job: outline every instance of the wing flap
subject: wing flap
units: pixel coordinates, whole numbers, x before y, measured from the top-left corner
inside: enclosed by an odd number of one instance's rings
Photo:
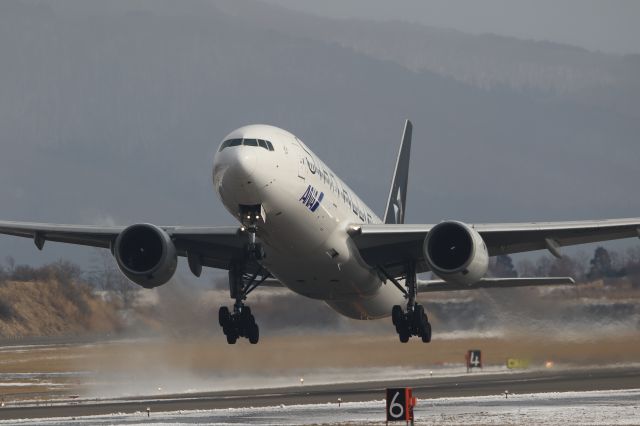
[[[535,277],[533,278],[487,278],[483,279],[478,282],[471,285],[461,285],[440,280],[418,281],[418,292],[454,291],[467,290],[473,290],[491,288],[507,288],[531,286],[547,286],[572,285],[576,283],[571,277]]]

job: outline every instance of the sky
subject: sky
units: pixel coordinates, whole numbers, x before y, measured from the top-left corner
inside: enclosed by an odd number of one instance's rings
[[[449,28],[473,34],[486,33],[529,39],[550,41],[568,44],[609,53],[640,54],[640,2],[633,0],[485,0],[447,0],[443,1],[423,0],[400,0],[396,1],[378,0],[261,0],[271,3],[328,17],[382,20],[398,20],[445,28]]]
[[[392,7],[383,2],[354,0],[317,3],[296,0],[297,7],[328,17],[360,17],[358,22],[302,16],[250,0],[161,0],[115,1],[77,0],[37,1],[0,1],[0,220],[93,224],[129,224],[139,222],[194,225],[228,225],[236,223],[218,201],[211,184],[211,161],[220,140],[233,129],[251,123],[269,123],[294,132],[375,211],[382,213],[404,119],[413,119],[414,131],[407,222],[432,224],[444,219],[478,222],[533,221],[633,217],[640,211],[637,194],[640,122],[640,58],[598,54],[585,50],[507,38],[469,36],[453,31],[433,31],[426,27],[407,29],[400,19],[473,33],[490,32],[527,38],[545,38],[615,52],[630,51],[638,38],[636,3],[582,1],[576,2],[394,2]],[[36,263],[67,256],[78,260],[93,255],[83,247],[72,253],[51,243],[39,254],[31,241],[0,236],[0,260],[11,254],[20,263]],[[384,25],[366,20],[396,19]]]

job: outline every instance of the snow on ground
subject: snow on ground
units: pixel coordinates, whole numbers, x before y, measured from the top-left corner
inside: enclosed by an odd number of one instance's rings
[[[502,395],[478,397],[441,398],[418,401],[415,413],[417,425],[445,425],[449,424],[482,425],[520,424],[537,425],[576,424],[607,425],[632,425],[640,423],[640,389],[602,391],[550,393],[511,395],[507,399]],[[122,424],[130,425],[145,424],[165,425],[170,424],[184,425],[195,424],[233,425],[246,424],[256,425],[351,424],[384,424],[385,403],[381,400],[365,402],[336,404],[299,405],[256,408],[226,409],[151,413],[149,418],[146,413],[104,415],[83,417],[0,421],[0,424],[34,424],[54,426],[70,424],[86,424],[99,425]]]
[[[83,391],[83,396],[89,399],[123,398],[134,396],[156,396],[161,395],[248,389],[264,389],[299,386],[302,377],[305,386],[345,383],[357,383],[374,381],[407,380],[424,377],[450,377],[467,375],[465,365],[461,363],[427,368],[388,367],[380,368],[339,368],[295,369],[282,373],[267,372],[263,375],[255,373],[248,374],[223,372],[214,374],[197,376],[184,374],[180,372],[155,375],[142,380],[132,381],[130,374],[102,374],[93,382],[85,378],[84,383],[89,386],[88,391]],[[504,366],[488,366],[480,370],[475,370],[473,374],[507,373],[512,374],[535,371],[533,368],[526,370],[509,370]]]
[[[467,374],[465,364],[448,364],[426,368],[389,367],[379,368],[323,368],[303,370],[293,370],[277,375],[267,373],[263,375],[255,374],[222,373],[197,377],[177,374],[173,375],[168,374],[151,377],[146,380],[133,383],[129,375],[113,375],[100,377],[101,383],[93,383],[85,379],[85,383],[92,387],[82,395],[88,399],[118,399],[134,396],[157,396],[161,395],[248,389],[268,389],[284,387],[299,386],[302,377],[305,386],[326,385],[345,383],[357,383],[377,381],[399,381],[430,377],[437,378],[448,378],[475,375],[506,374],[517,375],[547,370],[544,366],[510,370],[504,365],[487,366],[480,370],[476,369]],[[598,366],[578,366],[555,364],[553,370],[592,370]],[[619,364],[615,367],[639,367],[638,363]]]

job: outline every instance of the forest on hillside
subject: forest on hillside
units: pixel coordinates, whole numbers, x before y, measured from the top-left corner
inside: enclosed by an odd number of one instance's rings
[[[37,267],[18,263],[8,256],[0,266],[0,337],[75,335],[119,336],[126,335],[211,335],[219,332],[216,319],[219,306],[231,304],[224,280],[218,278],[208,284],[202,285],[179,275],[165,285],[153,290],[146,290],[132,283],[122,275],[108,252],[98,251],[90,268],[84,269],[73,263],[63,260]],[[629,327],[640,327],[640,246],[621,252],[599,247],[589,256],[582,252],[557,259],[546,254],[514,262],[510,256],[499,256],[491,259],[489,275],[496,277],[535,276],[571,276],[577,280],[576,286],[568,286],[431,293],[420,298],[440,331],[491,330],[505,326],[543,327],[540,323],[583,328],[595,323]],[[268,333],[297,332],[310,329],[319,332],[383,332],[391,330],[386,321],[363,322],[343,318],[323,303],[302,297],[284,289],[260,289],[248,300],[261,325]]]

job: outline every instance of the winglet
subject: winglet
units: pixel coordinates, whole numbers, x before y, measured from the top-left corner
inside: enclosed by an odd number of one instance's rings
[[[408,183],[409,166],[412,132],[412,121],[406,120],[401,143],[397,158],[391,187],[384,217],[384,224],[400,224],[404,223],[406,200],[406,195]]]

